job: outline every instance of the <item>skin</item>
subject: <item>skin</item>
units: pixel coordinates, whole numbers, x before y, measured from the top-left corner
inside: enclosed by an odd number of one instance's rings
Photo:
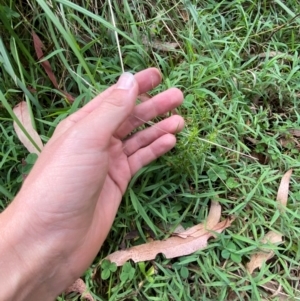
[[[176,142],[175,134],[183,129],[184,121],[180,116],[174,115],[160,122],[154,127],[150,127],[127,138],[130,133],[146,121],[172,110],[182,103],[183,96],[180,90],[172,88],[157,95],[142,104],[136,105],[137,96],[152,89],[161,82],[161,75],[157,69],[151,68],[140,72],[133,76],[129,74],[122,75],[117,84],[104,91],[85,106],[61,122],[40,155],[34,167],[13,202],[0,216],[1,241],[0,250],[0,284],[3,300],[53,300],[79,277],[88,267],[96,256],[111,227],[123,195],[132,176],[141,168],[165,153],[175,146]]]

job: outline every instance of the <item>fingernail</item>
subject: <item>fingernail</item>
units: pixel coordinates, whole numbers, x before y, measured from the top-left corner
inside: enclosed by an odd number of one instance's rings
[[[116,88],[119,89],[123,89],[127,90],[133,87],[135,80],[134,75],[128,72],[124,72],[120,77],[116,85]]]

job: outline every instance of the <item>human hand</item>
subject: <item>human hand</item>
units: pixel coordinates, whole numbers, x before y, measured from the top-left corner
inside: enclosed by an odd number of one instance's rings
[[[48,266],[47,270],[40,281],[45,283],[43,290],[51,293],[51,299],[62,291],[82,274],[96,256],[110,229],[122,197],[131,178],[139,169],[170,150],[177,143],[174,134],[183,129],[184,121],[180,116],[174,115],[160,122],[155,126],[146,129],[126,138],[134,130],[148,120],[172,110],[182,103],[183,97],[180,90],[173,88],[159,94],[147,101],[136,106],[136,99],[138,95],[152,89],[160,83],[161,77],[157,69],[151,68],[134,75],[128,74],[122,75],[118,83],[99,95],[84,107],[61,122],[45,147],[18,195],[1,217],[0,222],[6,225],[5,240],[12,245],[21,265],[25,265],[30,275],[37,272],[38,266]],[[32,293],[27,292],[24,301],[30,295],[33,301]],[[30,266],[31,260],[35,262],[34,268]]]

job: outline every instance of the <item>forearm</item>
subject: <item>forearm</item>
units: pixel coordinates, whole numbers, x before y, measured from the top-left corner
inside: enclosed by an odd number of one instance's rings
[[[0,276],[1,300],[27,301],[28,300],[33,301],[38,300],[53,301],[58,294],[65,288],[63,283],[68,279],[61,279],[63,276],[61,272],[65,262],[57,262],[59,255],[52,253],[49,257],[49,245],[50,243],[45,236],[45,242],[30,233],[30,219],[24,209],[20,210],[17,205],[11,204],[4,212],[0,214],[0,235],[1,240],[0,249]]]

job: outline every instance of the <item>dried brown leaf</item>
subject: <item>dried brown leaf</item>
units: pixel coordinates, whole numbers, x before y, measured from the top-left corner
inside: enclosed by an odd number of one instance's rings
[[[199,237],[211,230],[212,230],[219,221],[221,217],[221,207],[218,202],[217,202],[212,201],[210,209],[209,214],[205,223],[194,226],[182,232],[178,233],[174,232],[174,235],[178,236],[182,238],[193,237]]]
[[[280,138],[279,141],[280,145],[285,148],[290,148],[294,146],[295,146],[295,142],[293,138]]]
[[[300,130],[298,129],[292,129],[288,131],[295,137],[300,137]]]
[[[287,203],[289,188],[289,184],[292,173],[293,170],[291,169],[285,173],[280,183],[278,191],[276,200],[277,200],[279,207],[280,210],[284,210],[284,207],[286,207]]]
[[[180,7],[179,12],[183,20],[186,22],[189,20],[189,14],[187,10],[183,8],[181,8]]]
[[[45,48],[44,45],[41,40],[35,32],[33,30],[32,34],[34,45],[35,50],[37,55],[38,60],[39,60],[44,57],[43,48]],[[52,70],[52,68],[48,60],[45,60],[41,62],[41,64],[43,67],[54,87],[58,89],[58,84],[55,76]]]
[[[263,58],[267,58],[265,57],[272,58],[278,56],[279,56],[284,59],[288,60],[292,60],[294,59],[293,56],[286,53],[281,52],[277,51],[269,51],[271,52],[266,52],[258,54],[258,57]]]
[[[40,149],[41,151],[43,147],[43,145],[42,140],[34,128],[33,128],[29,112],[28,107],[26,102],[23,101],[16,105],[13,110],[15,114],[32,139],[37,145]],[[40,153],[32,143],[27,137],[22,130],[15,121],[14,121],[13,125],[16,133],[19,139],[22,143],[27,149],[30,153],[34,153],[38,154]]]
[[[40,62],[50,80],[55,88],[61,92],[66,98],[68,101],[73,102],[75,98],[67,92],[59,88],[59,86],[56,78],[54,74],[51,66],[48,60],[44,60]],[[33,30],[32,32],[32,36],[34,44],[34,46],[37,56],[38,60],[39,60],[44,57],[43,48],[45,48],[44,45],[41,40],[38,36]]]
[[[218,223],[220,216],[220,206],[217,202],[212,202],[212,207],[207,221],[203,226],[202,224],[194,231],[190,231],[193,227],[189,229],[190,233],[184,238],[177,235],[169,238],[163,241],[154,241],[124,250],[115,252],[107,256],[106,259],[117,264],[117,266],[120,266],[130,259],[136,262],[153,260],[160,253],[165,255],[167,259],[188,255],[194,253],[194,252],[207,246],[208,239],[215,236],[215,233],[220,233],[225,229],[230,226],[233,220],[230,218]],[[206,227],[206,231],[204,227]]]
[[[274,252],[273,251],[269,249],[263,248],[261,252],[258,252],[252,255],[250,260],[248,264],[247,265],[247,270],[248,270],[251,275],[256,268],[261,268],[263,264],[274,256]],[[267,244],[280,244],[282,241],[282,234],[273,231],[269,231],[262,240],[262,243]]]
[[[87,290],[86,286],[84,282],[81,278],[78,278],[70,287],[69,286],[65,292],[67,294],[74,292],[79,294],[84,298],[89,301],[94,301],[94,299],[91,294],[87,292]]]

